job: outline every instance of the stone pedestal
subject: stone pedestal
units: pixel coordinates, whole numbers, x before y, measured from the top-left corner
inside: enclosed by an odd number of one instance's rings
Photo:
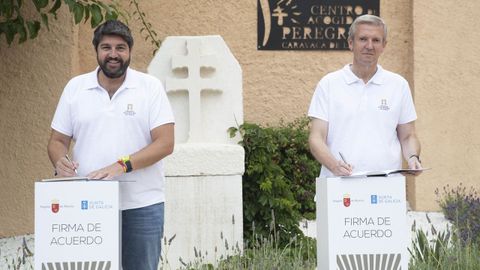
[[[202,37],[167,37],[148,69],[149,73],[159,78],[164,84],[175,115],[175,152],[164,160],[166,176],[166,191],[164,240],[162,253],[164,269],[176,269],[186,264],[198,262],[209,263],[216,263],[220,258],[240,252],[243,248],[242,177],[244,170],[244,150],[238,143],[239,137],[230,138],[227,131],[231,127],[236,127],[243,123],[242,92],[242,75],[240,66],[220,36],[206,36]]]
[[[165,254],[168,261],[168,265],[174,269],[181,265],[180,257],[184,263],[195,262],[195,260],[214,263],[222,256],[231,255],[243,249],[242,183],[243,165],[243,148],[235,145],[205,144],[186,144],[178,146],[174,154],[165,161],[167,178],[165,225],[165,236],[167,243],[164,247]],[[185,169],[189,164],[195,164],[190,173]],[[174,236],[176,237],[169,244],[168,240]],[[195,175],[189,175],[192,171]]]

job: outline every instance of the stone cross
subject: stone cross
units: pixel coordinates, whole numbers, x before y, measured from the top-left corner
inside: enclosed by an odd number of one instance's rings
[[[202,109],[201,94],[205,91],[215,91],[222,92],[222,91],[214,79],[205,77],[203,69],[209,69],[213,71],[213,76],[215,76],[215,71],[217,64],[217,57],[214,55],[202,55],[202,41],[199,39],[191,39],[186,41],[187,55],[176,55],[172,57],[172,70],[184,68],[188,69],[188,78],[166,78],[166,88],[167,92],[178,91],[187,91],[189,98],[189,133],[188,142],[198,142],[202,141],[202,132],[201,121]]]
[[[244,169],[244,149],[238,143],[240,136],[231,138],[227,132],[230,127],[236,127],[243,122],[242,70],[238,62],[221,36],[202,36],[166,37],[148,68],[148,72],[161,80],[169,99],[175,118],[175,151],[163,160],[166,178],[165,189],[165,217],[164,234],[167,240],[174,236],[175,240],[168,244],[168,252],[164,258],[172,270],[182,267],[179,258],[186,263],[193,263],[198,259],[192,247],[206,253],[202,258],[203,262],[215,264],[221,256],[226,257],[238,253],[224,245],[226,240],[233,246],[238,244],[239,250],[243,250],[242,176]]]

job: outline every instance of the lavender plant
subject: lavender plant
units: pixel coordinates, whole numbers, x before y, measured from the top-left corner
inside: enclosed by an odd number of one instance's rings
[[[461,184],[453,189],[449,186],[444,187],[442,191],[437,190],[435,191],[439,203],[446,218],[454,225],[461,243],[465,245],[471,243],[480,244],[480,198],[478,192],[473,187],[467,188]]]

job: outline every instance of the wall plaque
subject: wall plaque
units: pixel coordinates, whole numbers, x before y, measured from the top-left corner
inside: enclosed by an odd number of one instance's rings
[[[258,23],[258,50],[348,50],[348,44],[347,40],[349,28],[354,19],[360,15],[371,14],[379,16],[379,0],[258,0],[257,4],[258,16],[257,25]]]

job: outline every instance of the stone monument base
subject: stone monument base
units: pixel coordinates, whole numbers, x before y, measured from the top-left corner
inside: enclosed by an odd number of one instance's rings
[[[238,254],[243,250],[242,173],[243,175],[244,153],[243,148],[237,145],[219,144],[180,144],[175,146],[175,150],[173,154],[165,159],[166,189],[164,240],[162,244],[162,254],[164,269],[177,269],[185,264],[198,262],[215,264],[221,257],[225,258],[229,255]],[[186,166],[190,170],[185,170]]]

